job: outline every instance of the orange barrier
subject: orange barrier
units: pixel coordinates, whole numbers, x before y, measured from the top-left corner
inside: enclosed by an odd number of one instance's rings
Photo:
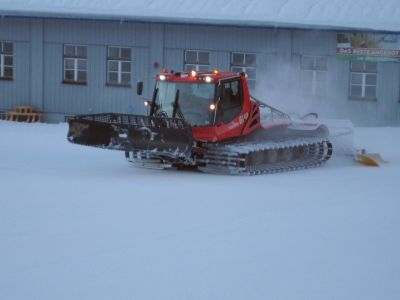
[[[33,122],[41,122],[42,114],[43,113],[37,112],[30,106],[17,106],[19,107],[15,107],[12,111],[3,113],[2,116],[4,120],[14,121]]]

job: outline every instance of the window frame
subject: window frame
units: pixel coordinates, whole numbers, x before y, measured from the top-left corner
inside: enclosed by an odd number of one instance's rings
[[[106,86],[125,87],[132,87],[132,66],[133,58],[132,60],[133,52],[133,47],[123,46],[109,45],[111,46],[107,46],[107,58],[106,73],[107,71],[106,78]],[[110,56],[110,52],[111,48],[118,49],[118,56]],[[129,49],[129,58],[122,56],[122,49]],[[129,82],[125,83],[122,79],[124,74],[129,74]],[[117,81],[111,81],[110,79],[110,74],[117,74]],[[111,70],[110,64],[115,63],[117,64],[117,70]],[[123,64],[129,64],[129,71],[123,71]]]
[[[301,55],[300,67],[301,75],[301,79],[300,81],[302,93],[305,95],[314,97],[319,98],[323,98],[327,96],[328,84],[328,74],[329,70],[328,67],[329,60],[328,56],[304,54],[305,55]],[[324,74],[325,78],[323,84],[324,84],[324,88],[322,93],[318,93],[322,90],[318,86],[319,81],[318,78],[318,74]],[[311,72],[312,76],[311,82],[311,86],[305,86],[306,83],[303,76],[304,74]],[[321,68],[318,67],[318,59],[324,59],[325,61],[324,66]],[[304,60],[307,59],[312,59],[312,67],[305,65]],[[306,84],[309,85],[309,83]]]
[[[349,84],[349,100],[362,100],[377,101],[377,97],[378,75],[378,62],[364,60],[362,61],[359,60],[355,61],[350,61]],[[363,62],[363,67],[361,71],[353,70],[353,62]],[[373,97],[367,96],[366,91],[367,87],[374,87],[375,93]],[[357,86],[361,88],[361,96],[353,95],[353,87]],[[361,75],[361,83],[353,83],[353,74]],[[375,63],[375,72],[369,71],[366,67],[367,63]],[[375,84],[367,84],[367,76],[371,76],[371,75],[375,77]]]
[[[88,75],[87,65],[88,61],[88,54],[87,56],[88,47],[87,45],[77,44],[63,44],[63,83],[70,84],[87,85],[88,79],[87,75]],[[67,54],[66,47],[74,47],[74,54],[72,55]],[[85,55],[78,55],[78,47],[85,47]],[[73,79],[66,79],[67,70],[69,72],[73,71]],[[79,73],[84,71],[85,75],[85,80],[79,80]],[[79,68],[79,61],[85,61],[85,68]],[[67,67],[67,61],[73,61],[73,67],[71,68]]]
[[[227,99],[228,98],[225,98],[219,101],[218,104],[217,108],[215,112],[214,125],[215,125],[221,122],[225,124],[228,124],[235,120],[242,110],[243,109],[244,101],[244,95],[243,84],[242,80],[238,77],[227,79],[221,81],[220,84],[225,86],[229,84],[231,86],[228,88],[232,89],[232,83],[238,83],[238,96],[240,101],[239,105],[235,105],[226,107],[221,107]],[[219,115],[221,108],[223,112],[225,114],[230,111],[234,111],[233,112],[227,119],[225,115]],[[225,91],[227,88],[224,87]]]
[[[240,72],[244,72],[248,75],[247,80],[248,85],[250,90],[254,90],[256,88],[257,76],[257,54],[253,52],[231,52],[230,67],[231,72],[240,73]],[[234,61],[234,55],[239,55],[243,55],[243,63],[241,64],[235,64]],[[254,64],[246,64],[246,56],[248,56],[249,55],[254,55],[255,57]],[[254,78],[249,76],[249,74],[253,73],[254,71]],[[248,72],[248,70],[250,70],[253,72]]]
[[[12,81],[14,78],[14,43],[11,41],[0,41],[0,80],[7,80]],[[3,49],[5,44],[10,44],[11,46],[11,51],[7,51]],[[7,66],[5,61],[7,57],[11,57],[11,64],[7,64]],[[11,72],[11,76],[9,76],[5,75],[7,69],[12,71]]]
[[[210,69],[210,51],[204,50],[184,50],[184,70],[187,71],[194,70],[198,72],[208,72]],[[208,57],[208,64],[201,63],[199,60],[199,53],[207,53]],[[195,61],[191,61],[187,59],[187,53],[190,52],[196,52],[196,59]],[[188,68],[189,66],[193,66],[195,68]]]

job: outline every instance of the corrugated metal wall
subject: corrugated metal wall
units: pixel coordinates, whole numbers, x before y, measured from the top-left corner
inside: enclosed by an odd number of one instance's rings
[[[145,96],[150,97],[155,75],[163,66],[180,71],[184,66],[184,50],[206,50],[210,52],[210,69],[230,70],[231,52],[248,52],[257,54],[257,84],[254,95],[286,111],[304,113],[316,109],[322,116],[331,117],[349,118],[359,125],[400,125],[400,105],[399,101],[400,63],[378,63],[377,101],[349,100],[349,84],[350,64],[346,61],[341,61],[336,58],[336,33],[327,31],[269,29],[213,26],[205,26],[99,21],[5,18],[0,20],[0,40],[14,41],[14,57],[15,75],[13,81],[0,80],[0,110],[6,110],[16,105],[27,104],[34,105],[47,113],[48,120],[61,120],[63,115],[70,114],[103,112],[107,111],[144,113],[141,97],[136,96],[136,81],[145,80]],[[326,95],[322,97],[311,97],[302,95],[300,91],[301,67],[301,55],[319,55],[327,57],[328,65],[328,82]],[[106,68],[107,46],[118,46],[131,47],[133,55],[131,87],[106,86],[107,69]],[[87,85],[63,84],[63,47],[64,43],[84,45],[88,46]]]
[[[26,103],[30,104],[30,26],[29,21],[17,19],[8,19],[0,18],[0,41],[11,41],[14,45],[14,81],[0,80],[0,110],[7,110],[16,105],[26,104]]]
[[[137,81],[147,78],[150,70],[149,61],[149,29],[150,25],[146,24],[88,21],[46,20],[44,26],[44,110],[51,113],[60,114],[92,113],[113,111],[124,113],[141,112],[142,103],[136,95],[135,85]],[[118,87],[106,85],[107,68],[106,63],[108,46],[119,46],[132,48],[132,68],[131,87]],[[87,85],[63,84],[63,44],[73,44],[86,45],[88,50],[87,57]]]

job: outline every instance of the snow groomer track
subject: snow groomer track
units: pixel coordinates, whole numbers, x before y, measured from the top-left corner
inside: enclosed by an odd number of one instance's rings
[[[231,145],[215,144],[217,145],[207,145],[207,151],[203,158],[196,161],[205,165],[198,168],[204,172],[218,174],[243,175],[253,175],[277,173],[311,168],[319,166],[326,162],[332,155],[332,145],[328,140],[319,138],[300,138],[302,139],[278,142],[267,142],[259,143],[249,142]]]

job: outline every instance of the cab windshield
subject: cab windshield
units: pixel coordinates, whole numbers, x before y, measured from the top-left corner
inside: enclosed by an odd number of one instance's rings
[[[173,117],[174,105],[178,93],[178,106],[176,109],[176,116],[182,117],[193,126],[208,126],[213,123],[214,115],[214,111],[210,109],[210,104],[215,101],[216,85],[211,83],[172,82],[158,81],[156,85],[156,97],[155,102],[156,106],[155,115],[170,117]]]

